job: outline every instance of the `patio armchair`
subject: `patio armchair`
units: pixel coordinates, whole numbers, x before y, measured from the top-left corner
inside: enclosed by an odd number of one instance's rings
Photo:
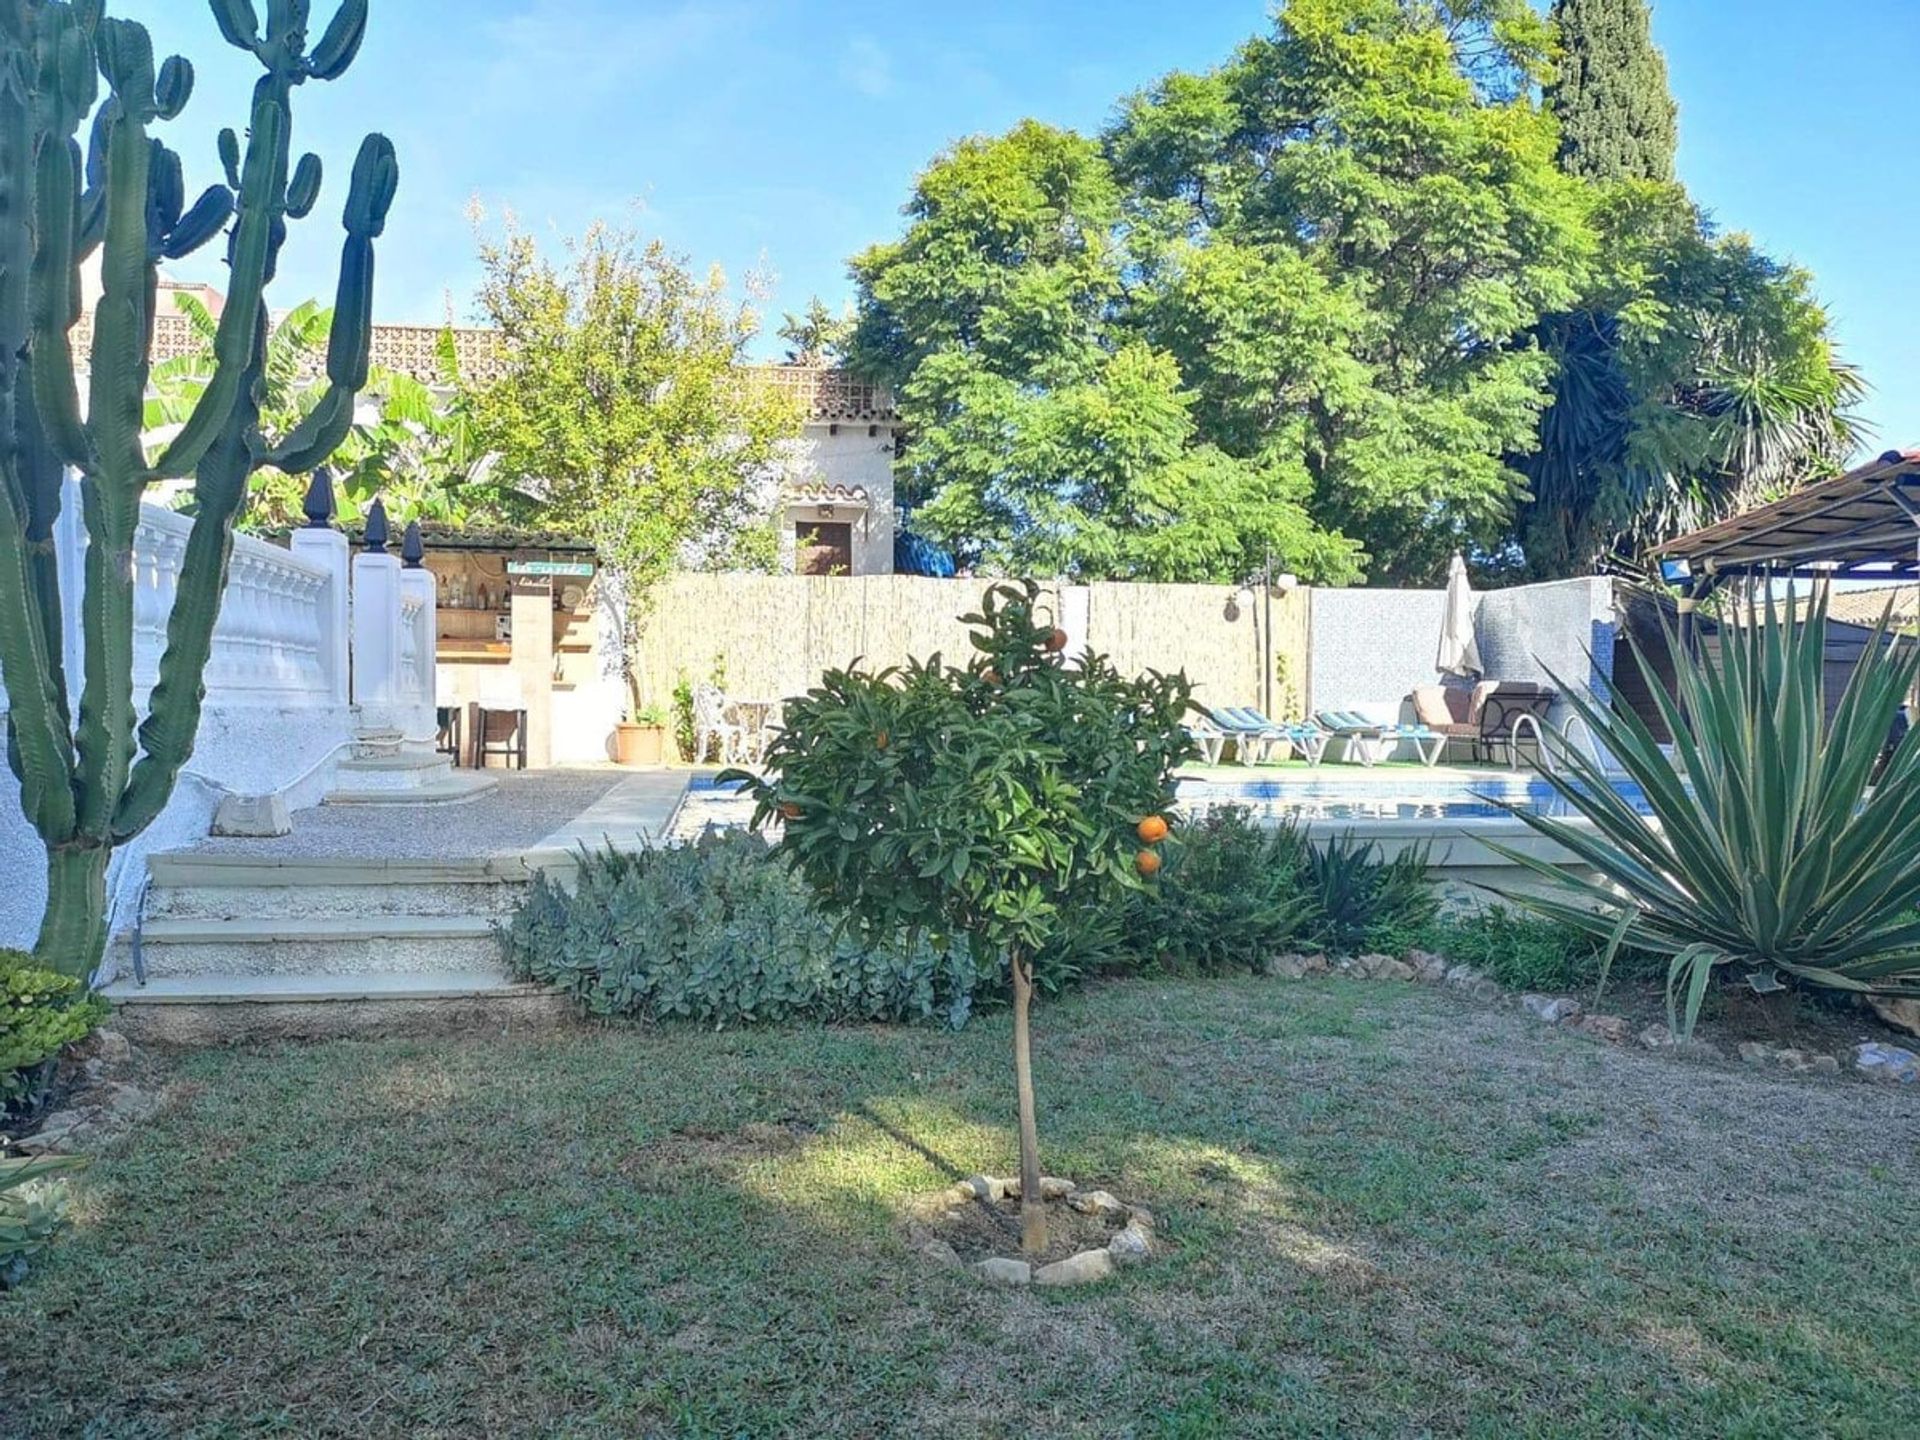
[[[1549,688],[1536,683],[1483,680],[1470,688],[1435,685],[1416,687],[1410,695],[1416,715],[1422,724],[1447,740],[1469,741],[1474,761],[1488,761],[1503,749],[1512,757],[1516,725],[1523,731],[1546,726],[1548,713],[1558,694]],[[1525,716],[1532,724],[1522,723]]]
[[[1401,742],[1411,744],[1424,764],[1431,767],[1437,763],[1446,746],[1447,736],[1437,733],[1423,723],[1381,722],[1352,710],[1322,710],[1315,714],[1315,723],[1328,733],[1329,741],[1337,740],[1343,744],[1345,757],[1371,767]]]

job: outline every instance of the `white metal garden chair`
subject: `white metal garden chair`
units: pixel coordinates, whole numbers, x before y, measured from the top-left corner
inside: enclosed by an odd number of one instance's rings
[[[727,702],[724,693],[712,682],[703,682],[695,687],[693,695],[693,716],[696,763],[703,762],[713,746],[718,745],[720,759],[727,764],[739,763],[747,738],[743,726],[727,718]]]

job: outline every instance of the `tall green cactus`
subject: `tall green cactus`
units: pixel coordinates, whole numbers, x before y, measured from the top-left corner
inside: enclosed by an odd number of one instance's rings
[[[48,896],[35,956],[45,966],[84,978],[96,969],[107,941],[106,868],[113,848],[137,836],[162,811],[193,748],[233,534],[253,472],[265,465],[296,472],[314,468],[345,438],[368,367],[374,239],[382,232],[398,178],[392,144],[376,133],[362,142],[350,187],[324,397],[295,433],[271,448],[259,433],[258,396],[269,324],[264,297],[288,229],[316,203],[321,163],[311,153],[290,167],[292,90],[309,79],[333,80],[349,66],[364,34],[367,0],[344,0],[317,42],[308,46],[309,0],[267,0],[264,30],[252,0],[210,0],[223,37],[261,62],[244,145],[232,129],[218,135],[225,180],[186,205],[180,157],[148,132],[181,112],[193,88],[193,68],[177,55],[157,67],[145,27],[103,15],[104,0],[0,0],[0,510],[0,675],[8,694],[8,760],[20,783],[22,808],[46,845]],[[226,230],[229,290],[217,333],[215,374],[180,432],[151,460],[141,443],[158,270]],[[149,482],[193,475],[196,506],[155,686],[137,733],[132,681],[134,592],[131,559],[142,494]],[[78,472],[88,543],[81,608],[84,666],[77,717],[69,709],[54,531],[67,467]],[[103,284],[93,332],[87,404],[81,407],[69,334],[82,317],[80,266],[98,250]],[[92,112],[91,144],[83,155],[78,131]]]

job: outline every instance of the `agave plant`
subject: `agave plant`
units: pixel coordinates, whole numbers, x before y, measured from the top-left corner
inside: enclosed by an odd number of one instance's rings
[[[1301,880],[1306,892],[1310,931],[1314,941],[1341,953],[1352,954],[1385,937],[1412,931],[1431,919],[1439,907],[1429,873],[1428,846],[1412,846],[1389,858],[1375,841],[1358,841],[1351,831],[1314,843],[1301,843]]]
[[[1769,991],[1788,981],[1855,992],[1920,996],[1920,774],[1920,728],[1910,730],[1886,753],[1897,714],[1920,673],[1920,646],[1891,643],[1884,618],[1829,718],[1823,672],[1826,606],[1821,595],[1801,624],[1767,598],[1722,626],[1717,656],[1693,652],[1667,636],[1675,658],[1676,694],[1650,687],[1673,741],[1670,755],[1636,714],[1604,707],[1566,684],[1561,692],[1644,795],[1651,814],[1642,814],[1614,788],[1597,760],[1569,745],[1554,748],[1559,767],[1542,775],[1578,818],[1561,819],[1509,807],[1510,813],[1578,858],[1596,878],[1496,845],[1507,858],[1549,883],[1547,894],[1512,894],[1514,902],[1606,940],[1603,973],[1623,943],[1670,957],[1667,991],[1670,1021],[1677,1033],[1690,1034],[1716,968],[1741,967],[1755,990]]]

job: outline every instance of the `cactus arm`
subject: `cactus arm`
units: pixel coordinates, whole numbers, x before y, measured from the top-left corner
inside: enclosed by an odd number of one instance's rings
[[[307,63],[307,71],[312,77],[325,81],[333,80],[346,70],[357,54],[363,39],[368,13],[368,0],[344,0],[333,19],[312,51]]]
[[[281,442],[262,456],[263,462],[291,475],[305,473],[325,461],[347,437],[352,428],[357,400],[355,391],[336,386],[330,388],[316,405]]]
[[[68,707],[64,654],[61,587],[54,533],[62,509],[66,467],[43,438],[34,406],[31,383],[20,386],[17,416],[18,446],[14,466],[25,504],[28,557],[36,612],[27,618],[43,632],[51,693],[62,733],[70,739],[66,750],[70,759],[71,716]]]
[[[373,240],[382,233],[398,183],[397,163],[390,140],[376,133],[362,140],[342,218],[345,234],[328,345],[329,388],[317,406],[264,459],[287,473],[302,473],[323,461],[344,440],[352,425],[356,396],[365,387],[369,374],[375,265]]]
[[[74,759],[63,694],[55,687],[61,670],[56,654],[49,651],[44,568],[35,564],[27,539],[27,518],[19,507],[12,473],[0,491],[0,612],[0,677],[7,691],[9,759],[20,783],[22,809],[41,837],[53,843],[73,834],[77,817],[73,785]]]
[[[262,315],[256,362],[230,420],[196,469],[195,492],[198,508],[182,559],[177,589],[168,621],[167,640],[139,736],[141,752],[113,818],[110,841],[117,846],[135,838],[161,813],[172,793],[180,770],[192,756],[205,696],[204,678],[227,577],[234,525],[243,508],[248,481],[256,463],[251,441],[259,420],[256,381],[265,362],[265,321]]]
[[[110,835],[112,817],[133,762],[135,713],[131,685],[134,649],[134,589],[132,567],[132,537],[139,505],[111,495],[107,485],[95,483],[83,486],[83,513],[89,538],[85,559],[81,619],[84,638],[82,671],[83,685],[75,735],[79,833],[101,843]]]
[[[78,145],[71,141],[63,145],[50,136],[34,166],[38,240],[34,249],[29,276],[32,359],[29,376],[41,425],[48,442],[64,462],[85,468],[91,461],[91,443],[81,420],[69,334],[80,315],[72,284],[77,208]]]
[[[33,332],[32,277],[38,256],[34,239],[36,108],[24,75],[38,63],[26,17],[16,12],[0,23],[0,173],[13,179],[0,193],[0,682],[7,694],[7,760],[20,783],[22,811],[44,838],[61,841],[71,833],[75,819],[72,740],[64,688],[58,578],[51,538],[59,510],[63,468],[43,438],[33,400],[29,342]],[[54,149],[57,140],[47,137],[43,148]]]
[[[96,314],[87,427],[93,438],[92,474],[111,494],[112,503],[104,513],[117,522],[105,537],[117,545],[130,543],[140,490],[145,482],[145,458],[141,443],[148,361],[150,293],[153,269],[149,248],[149,187],[154,154],[137,106],[121,93],[119,109],[107,142],[110,182],[101,271],[102,295]]]
[[[228,299],[215,340],[216,368],[192,413],[151,470],[152,478],[177,478],[192,472],[217,438],[237,400],[253,342],[252,328],[284,227],[282,217],[289,165],[289,82],[271,72],[256,85],[252,121],[241,178],[237,220],[229,250],[230,282]]]

